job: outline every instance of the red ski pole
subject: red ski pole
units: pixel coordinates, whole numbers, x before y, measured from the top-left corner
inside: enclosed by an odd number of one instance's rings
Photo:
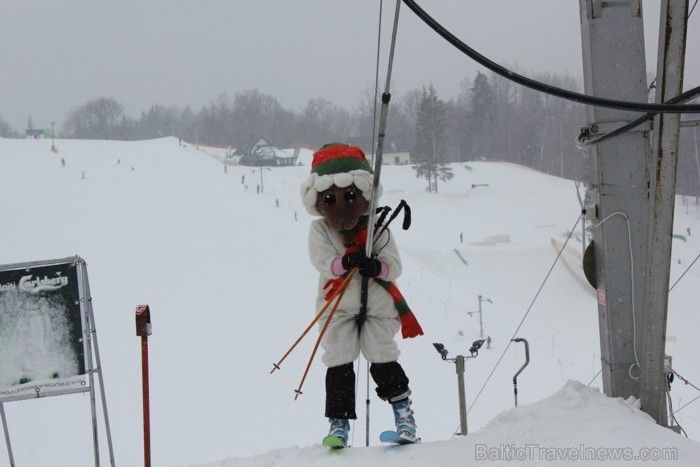
[[[148,337],[152,332],[151,327],[150,310],[148,305],[139,305],[136,309],[136,334],[141,337],[142,359],[143,402],[144,447],[144,467],[151,467],[150,429],[149,390],[148,353]]]
[[[358,269],[353,268],[343,283],[342,290],[333,298],[329,299],[329,304],[331,300],[336,300],[326,319],[324,326],[320,332],[317,340],[298,388],[295,391],[295,401],[302,394],[301,390],[322,339],[330,323],[332,318],[338,307],[343,297],[347,287],[347,284]]]
[[[273,363],[273,367],[270,374],[279,369],[283,362],[319,320],[334,300],[339,294],[343,293],[354,273],[355,269],[353,269],[347,277],[343,281],[339,287],[328,297],[325,304],[313,320],[289,349],[277,363]]]

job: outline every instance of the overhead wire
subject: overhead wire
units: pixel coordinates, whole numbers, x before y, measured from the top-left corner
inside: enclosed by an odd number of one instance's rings
[[[419,18],[438,34],[463,53],[481,65],[495,73],[507,79],[540,92],[587,105],[635,112],[656,113],[700,113],[700,105],[694,104],[672,104],[664,103],[658,104],[652,103],[623,101],[587,95],[546,84],[526,77],[507,69],[484,56],[463,42],[433,18],[413,0],[403,0],[407,7],[411,9]]]
[[[374,169],[374,179],[372,184],[367,236],[365,248],[365,252],[368,257],[372,256],[373,247],[375,239],[374,226],[377,208],[377,193],[381,172],[384,140],[388,114],[388,108],[390,100],[390,87],[396,42],[401,0],[396,0],[396,4],[388,58],[385,90],[382,96],[382,103],[380,115],[376,149],[374,143],[376,116],[376,106],[378,87],[379,63],[381,32],[381,16],[384,2],[380,1],[379,25],[375,81],[375,87],[372,146]],[[367,362],[367,368],[366,429],[366,445],[369,446],[369,362]],[[363,297],[360,312],[366,308],[366,298]],[[364,291],[367,283],[363,280],[363,289]],[[358,359],[358,370],[359,368],[359,357]]]
[[[680,429],[686,437],[689,437],[678,421],[675,416],[676,413],[696,400],[700,397],[698,396],[674,412],[671,406],[670,382],[673,379],[669,379],[666,393],[667,395],[669,405],[671,408],[670,410],[672,419]],[[675,375],[687,385],[689,385],[700,392],[700,388],[692,383],[682,376],[673,368],[669,368],[671,376]]]
[[[383,0],[380,0],[379,5],[379,15],[377,39],[376,63],[375,68],[375,81],[374,86],[373,109],[372,141],[371,142],[372,158],[371,163],[374,163],[375,151],[375,140],[376,134],[378,93],[379,87],[379,74],[380,54],[381,42],[382,22]]]
[[[590,130],[587,126],[583,128],[576,142],[577,149],[585,149],[624,133],[628,132],[637,127],[650,120],[660,112],[650,112],[626,124],[608,132],[591,137]],[[700,94],[700,86],[691,89],[665,102],[667,104],[673,104],[685,101],[693,98],[696,94]]]
[[[695,385],[679,374],[678,375],[677,371],[672,368],[670,368],[671,373],[672,373],[680,379],[687,385],[689,385],[695,389],[699,391],[700,391],[700,387],[699,387]]]
[[[700,399],[700,395],[698,395],[690,401],[674,411],[673,413],[675,414],[679,412],[679,411],[683,409],[697,400]]]
[[[700,258],[700,254],[698,254],[698,255],[685,270],[669,289],[669,293],[671,291],[692,267]]]
[[[531,311],[538,298],[565,249],[583,215],[581,213],[578,217],[573,227],[569,230],[569,234],[558,253],[553,263],[550,268],[518,325],[515,330],[493,368],[486,379],[469,408],[467,414],[471,411],[483,392],[498,367],[503,359],[507,351],[512,343],[512,339],[514,339]]]
[[[586,127],[583,128],[575,145],[580,149],[585,149],[609,139],[632,130],[636,127],[653,118],[657,113],[649,113],[629,123],[609,132],[590,138],[590,133]],[[666,104],[674,104],[686,101],[691,99],[697,94],[700,87],[696,87],[664,102]],[[699,0],[696,0],[693,6],[690,10],[687,17],[689,19],[693,11]],[[656,77],[649,86],[649,91],[656,87]]]

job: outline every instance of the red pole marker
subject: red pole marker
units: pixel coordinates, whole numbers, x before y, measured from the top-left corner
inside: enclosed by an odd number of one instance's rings
[[[150,310],[148,305],[139,305],[136,309],[136,335],[141,337],[142,357],[143,404],[144,442],[144,467],[151,467],[150,431],[149,390],[148,353],[148,337],[152,332],[151,327]]]

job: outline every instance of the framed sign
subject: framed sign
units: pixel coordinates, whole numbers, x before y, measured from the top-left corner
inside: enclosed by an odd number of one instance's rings
[[[76,256],[62,259],[6,265],[0,265],[0,419],[5,436],[10,465],[15,465],[3,402],[85,392],[90,392],[92,439],[96,467],[100,465],[98,440],[95,374],[97,378],[101,398],[111,466],[115,466],[103,379],[86,265],[82,258]]]
[[[74,257],[63,260],[28,263],[0,266],[0,402],[14,400],[42,397],[90,390],[87,376],[86,317],[83,306],[84,294],[81,275],[78,271],[79,263]]]

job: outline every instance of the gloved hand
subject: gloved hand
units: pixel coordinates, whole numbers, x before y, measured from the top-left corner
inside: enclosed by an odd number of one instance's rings
[[[361,276],[370,278],[376,277],[381,273],[382,269],[382,264],[379,260],[375,258],[371,258],[363,256],[358,267],[359,272]]]
[[[365,251],[357,251],[351,253],[345,254],[342,258],[341,262],[343,267],[347,270],[357,267],[359,268],[360,262],[365,256]]]
[[[343,256],[342,260],[342,264],[345,269],[350,269],[354,267],[358,268],[360,274],[364,277],[376,277],[382,272],[382,264],[378,259],[367,257],[364,251],[356,251],[358,252],[349,253]]]

